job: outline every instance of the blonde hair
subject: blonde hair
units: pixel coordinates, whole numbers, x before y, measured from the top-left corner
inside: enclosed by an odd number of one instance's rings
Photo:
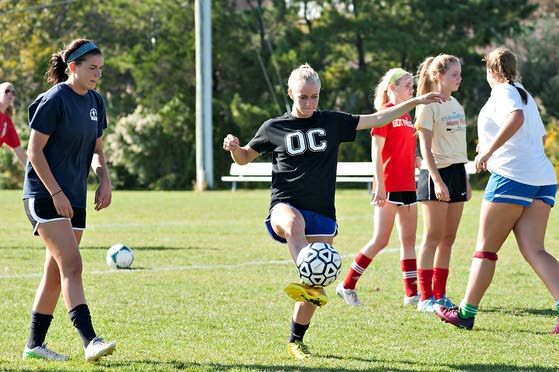
[[[394,68],[387,71],[378,84],[375,89],[374,96],[374,106],[376,110],[381,110],[385,104],[389,101],[388,90],[389,86],[393,83],[397,86],[401,83],[404,77],[413,77],[412,74],[400,68]]]
[[[449,69],[450,65],[456,63],[460,64],[459,58],[455,56],[446,54],[441,54],[435,57],[431,56],[426,58],[420,65],[418,69],[418,78],[417,97],[426,94],[435,90],[439,74],[444,74]]]
[[[0,84],[0,94],[4,95],[5,90],[10,87],[13,89],[14,87],[12,86],[14,85],[9,82],[4,82]],[[14,109],[13,104],[11,104],[7,107],[6,111],[6,115],[7,114],[11,117],[13,117],[14,113]]]
[[[517,62],[515,54],[510,50],[503,47],[499,47],[486,55],[484,59],[487,69],[493,72],[498,81],[502,82],[506,82],[511,85],[515,86],[521,96],[522,100],[526,104],[528,100],[526,91],[514,85],[514,81],[520,80],[520,76],[517,67]]]
[[[306,63],[301,65],[297,68],[292,71],[289,77],[288,82],[288,89],[293,89],[298,83],[302,81],[306,83],[317,83],[320,87],[321,83],[318,73],[308,64]]]

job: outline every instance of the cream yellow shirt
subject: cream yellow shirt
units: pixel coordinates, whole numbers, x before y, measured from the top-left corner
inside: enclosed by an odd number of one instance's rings
[[[449,101],[442,103],[434,103],[426,105],[419,105],[416,110],[416,117],[415,124],[416,128],[423,128],[432,131],[432,144],[431,148],[437,168],[442,168],[459,163],[467,163],[466,122],[464,110],[457,100],[453,96]]]

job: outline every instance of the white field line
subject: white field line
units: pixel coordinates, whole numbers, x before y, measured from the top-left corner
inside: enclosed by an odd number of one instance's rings
[[[176,266],[157,267],[134,270],[92,270],[85,273],[91,275],[119,274],[122,273],[142,273],[151,272],[149,273],[163,272],[199,270],[231,269],[254,266],[267,266],[286,265],[293,264],[293,260],[270,260],[266,261],[251,261],[235,264],[218,264],[200,265]],[[42,273],[36,272],[37,273],[13,274],[0,275],[0,279],[17,279],[38,278],[42,277]],[[379,254],[399,252],[401,248],[385,248]],[[349,254],[347,255],[342,255],[342,258],[354,257],[354,254]]]

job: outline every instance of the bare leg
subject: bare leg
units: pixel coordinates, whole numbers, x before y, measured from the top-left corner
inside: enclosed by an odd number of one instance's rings
[[[281,203],[274,206],[271,212],[270,220],[273,229],[279,236],[285,238],[291,255],[294,262],[296,261],[298,255],[302,248],[309,244],[305,236],[305,220],[298,210],[286,204]]]
[[[418,217],[417,210],[417,205],[413,205],[409,206],[403,206],[397,207],[397,214],[396,225],[401,244],[400,260],[411,259],[415,259],[416,257],[415,247],[416,241],[417,221]]]
[[[534,200],[532,204],[523,211],[513,230],[521,252],[526,261],[528,262],[549,290],[555,301],[559,300],[559,264],[556,259],[545,250],[544,243],[545,234],[551,207],[540,200]]]
[[[46,264],[48,264],[49,274],[53,267],[52,260],[53,258],[59,269],[59,281],[67,310],[71,310],[78,305],[86,303],[81,276],[82,270],[82,263],[77,240],[73,232],[71,224],[69,220],[61,220],[38,225],[38,231],[52,257]],[[54,295],[52,298],[48,296],[45,300],[46,306],[52,306]],[[43,295],[38,293],[39,300],[35,302],[37,306],[42,306],[42,302]],[[44,281],[46,286],[51,286],[50,279]]]
[[[57,262],[47,248],[45,260],[43,276],[36,292],[33,307],[33,311],[43,314],[52,315],[56,307],[61,290],[60,271]],[[79,246],[83,231],[74,230],[74,235]]]
[[[448,203],[436,201],[427,201],[422,202],[424,219],[424,233],[420,249],[418,253],[418,269],[432,269],[434,261],[436,250],[441,240],[444,233],[444,227],[446,223],[447,215]]]
[[[372,259],[383,249],[388,245],[390,237],[392,231],[397,210],[398,207],[394,204],[388,202],[382,207],[374,207],[374,231],[373,236],[370,240],[360,251],[360,253]]]
[[[456,237],[463,210],[464,203],[448,203],[447,211],[443,228],[443,233],[440,241],[437,247],[434,259],[434,267],[448,269],[451,256],[451,249]]]
[[[523,207],[518,205],[503,203],[494,203],[483,200],[481,208],[479,228],[476,247],[476,251],[490,252],[497,253],[513,228],[516,222],[522,213]],[[473,258],[468,283],[464,299],[468,304],[478,306],[487,289],[491,283],[495,270],[496,261],[485,259]]]

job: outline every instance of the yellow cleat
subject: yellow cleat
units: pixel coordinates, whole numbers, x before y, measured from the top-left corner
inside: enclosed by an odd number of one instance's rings
[[[294,358],[299,360],[303,360],[311,356],[311,354],[309,351],[307,346],[301,341],[296,340],[292,342],[289,342],[288,347],[288,351]]]
[[[315,287],[304,284],[294,283],[289,283],[284,290],[289,297],[296,301],[307,302],[317,306],[321,307],[327,304],[328,298],[323,288],[321,287]]]

